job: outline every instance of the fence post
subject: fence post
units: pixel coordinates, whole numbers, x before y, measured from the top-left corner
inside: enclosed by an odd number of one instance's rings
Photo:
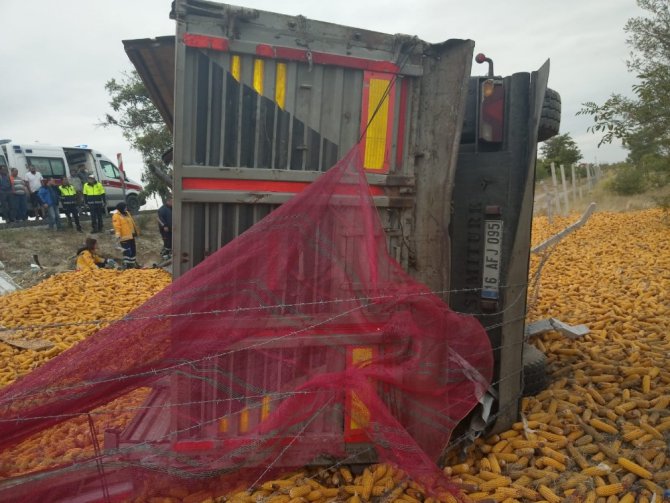
[[[583,197],[583,185],[581,182],[581,180],[579,180],[578,188],[579,194],[580,201]],[[586,167],[586,164],[585,165]]]
[[[567,186],[565,174],[565,169],[563,164],[561,164],[560,167],[561,178],[563,193],[562,192],[563,197],[565,210],[563,214],[567,216],[570,211],[570,204],[569,202]]]
[[[571,163],[571,175],[573,202],[577,203],[577,191],[576,176],[575,163]]]
[[[547,208],[547,213],[548,221],[549,225],[552,225],[553,221],[554,199],[551,193],[547,189],[545,186],[545,193]]]
[[[553,161],[550,166],[551,170],[552,184],[553,193],[552,202],[556,204],[557,213],[561,213],[561,207],[560,198],[556,197],[558,190],[558,186],[555,165]]]

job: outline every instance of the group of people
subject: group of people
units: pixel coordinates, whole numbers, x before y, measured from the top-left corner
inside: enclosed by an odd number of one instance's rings
[[[116,205],[116,210],[112,216],[113,229],[123,251],[123,269],[142,268],[137,262],[137,253],[136,238],[141,233],[128,209],[126,203],[122,202]],[[113,260],[104,258],[98,251],[97,240],[89,236],[82,247],[77,250],[76,270],[93,270],[110,266],[114,264]],[[172,253],[172,198],[168,197],[158,212],[158,227],[163,240],[163,248],[160,254],[164,260],[170,258]]]
[[[11,175],[6,166],[0,166],[0,214],[8,223],[25,222],[28,217],[28,208],[30,204],[35,217],[46,220],[50,230],[61,230],[60,207],[66,216],[69,227],[83,233],[79,210],[83,201],[91,215],[91,234],[100,233],[103,229],[103,218],[107,205],[104,187],[91,175],[80,169],[75,173],[75,187],[67,177],[57,186],[53,178],[45,178],[32,164],[23,178],[19,177],[17,168],[11,168]],[[123,251],[123,268],[138,268],[136,238],[140,231],[124,201],[116,205],[112,218],[112,225],[116,236]],[[87,270],[109,266],[111,262],[101,256],[97,250],[97,240],[89,236],[82,247],[77,250],[76,269]],[[168,197],[158,211],[158,228],[163,240],[161,259],[166,260],[172,257],[172,198]]]
[[[60,185],[56,185],[53,178],[45,178],[32,164],[27,172],[21,179],[16,168],[12,168],[10,174],[5,166],[0,166],[0,214],[6,222],[20,224],[28,219],[29,206],[36,218],[46,220],[50,230],[58,230],[62,228],[59,207],[61,205],[66,216],[69,228],[76,227],[77,231],[82,232],[79,210],[81,203],[85,203],[91,216],[92,233],[102,232],[102,218],[106,208],[105,190],[101,183],[95,179],[94,175],[88,174],[84,183],[78,183],[79,189],[72,184],[68,178],[63,178]],[[79,171],[78,176],[83,172]]]
[[[115,234],[123,250],[123,269],[142,268],[137,262],[136,254],[137,256],[136,237],[139,237],[140,232],[130,212],[128,211],[126,203],[122,202],[117,204],[116,209],[112,216],[112,223]],[[77,270],[91,270],[106,267],[111,264],[115,264],[114,260],[104,258],[99,254],[97,246],[97,239],[91,237],[87,237],[83,246],[77,250],[77,255],[76,266]]]

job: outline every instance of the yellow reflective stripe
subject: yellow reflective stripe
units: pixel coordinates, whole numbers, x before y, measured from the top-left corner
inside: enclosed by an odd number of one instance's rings
[[[261,413],[261,421],[265,420],[269,416],[270,408],[270,396],[266,395],[267,396],[264,396],[262,400]]]
[[[368,426],[370,418],[370,413],[368,408],[363,403],[355,392],[352,392],[351,399],[350,422],[350,429],[361,429]]]
[[[59,191],[60,191],[62,195],[66,196],[71,195],[69,196],[76,195],[76,193],[74,187],[72,186],[64,187],[66,186],[59,186]]]
[[[369,424],[370,416],[369,410],[363,403],[355,392],[352,392],[351,397],[350,424],[350,429],[360,429],[365,427]],[[368,347],[360,347],[352,349],[352,362],[358,367],[364,367],[372,360],[373,354],[372,348]]]
[[[367,116],[369,125],[365,135],[365,152],[364,167],[367,169],[383,169],[386,153],[389,106],[389,98],[385,93],[390,81],[382,79],[370,79],[369,84],[369,95]],[[372,122],[370,122],[378,106],[380,106]]]
[[[361,365],[355,365],[358,367],[364,367],[372,358],[372,347],[357,347],[352,350],[352,363]]]
[[[284,63],[277,63],[276,68],[275,98],[275,101],[280,108],[283,109],[285,108],[286,95],[286,83],[287,65]]]
[[[241,63],[240,58],[237,54],[232,56],[231,65],[231,73],[234,78],[239,82],[241,78]]]
[[[226,418],[224,418],[219,421],[219,430],[221,433],[225,433],[228,432],[228,419]]]
[[[240,413],[239,428],[239,432],[241,433],[245,433],[248,431],[249,423],[249,412],[247,408],[243,408]]]
[[[255,91],[259,94],[263,95],[263,87],[264,65],[264,61],[261,59],[254,60],[253,83],[253,87]]]

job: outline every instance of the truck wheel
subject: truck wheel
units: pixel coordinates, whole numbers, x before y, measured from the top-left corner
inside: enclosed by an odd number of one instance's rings
[[[128,211],[132,214],[136,214],[139,212],[140,206],[140,202],[138,196],[135,194],[131,194],[126,197],[126,202]]]
[[[546,356],[537,348],[530,344],[524,344],[523,349],[523,396],[530,396],[535,395],[546,388],[549,383],[549,377],[547,373],[547,369]]]
[[[561,116],[561,99],[559,93],[547,87],[544,99],[538,130],[538,142],[546,141],[559,133]]]

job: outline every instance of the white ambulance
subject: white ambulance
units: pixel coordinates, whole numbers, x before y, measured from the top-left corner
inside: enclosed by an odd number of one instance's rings
[[[112,211],[119,202],[124,201],[124,181],[125,183],[125,199],[129,210],[135,214],[145,202],[142,192],[143,188],[140,183],[127,177],[123,181],[120,171],[115,163],[103,154],[93,149],[82,146],[68,147],[51,145],[39,143],[20,143],[7,140],[0,144],[0,155],[4,156],[9,167],[18,169],[19,176],[23,176],[33,165],[46,178],[53,178],[59,184],[63,177],[68,177],[75,188],[80,189],[81,185],[89,174],[93,174],[102,184],[105,189],[108,209]]]

